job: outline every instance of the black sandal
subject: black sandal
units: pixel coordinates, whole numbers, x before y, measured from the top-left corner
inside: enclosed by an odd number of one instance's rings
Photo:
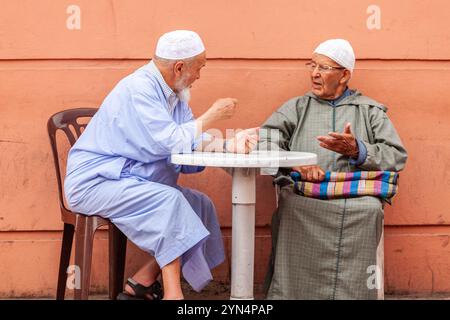
[[[131,278],[127,278],[127,283],[133,290],[135,294],[133,295],[125,291],[121,293],[117,296],[117,300],[161,300],[163,297],[163,293],[162,288],[160,282],[156,280],[152,285],[146,287],[138,283]]]

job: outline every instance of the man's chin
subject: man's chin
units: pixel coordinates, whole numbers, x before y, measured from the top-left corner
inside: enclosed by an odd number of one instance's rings
[[[323,91],[319,89],[317,89],[313,87],[312,86],[311,92],[315,95],[319,97],[323,94]]]

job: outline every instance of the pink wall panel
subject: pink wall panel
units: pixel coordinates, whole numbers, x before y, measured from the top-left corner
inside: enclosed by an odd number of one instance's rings
[[[57,204],[55,179],[45,126],[48,117],[61,109],[84,106],[98,106],[117,81],[146,61],[120,62],[111,61],[99,62],[43,62],[28,62],[0,63],[0,100],[2,104],[0,111],[0,146],[2,170],[0,209],[0,227],[4,230],[55,230],[60,228]],[[394,200],[394,207],[387,207],[387,224],[448,224],[450,220],[448,190],[450,149],[447,138],[450,134],[450,125],[446,118],[446,83],[450,82],[450,69],[436,70],[438,63],[373,63],[360,62],[361,69],[355,75],[351,86],[384,103],[389,107],[389,114],[409,152],[410,156],[405,172],[401,174],[399,195]],[[300,62],[276,61],[209,61],[201,79],[194,85],[192,106],[196,115],[201,115],[217,97],[233,96],[239,99],[238,111],[234,119],[219,124],[220,129],[258,126],[285,101],[308,90],[308,77]],[[224,225],[230,225],[230,178],[223,170],[209,168],[196,179],[183,176],[181,183],[206,191],[215,202]],[[269,177],[258,177],[258,209],[257,224],[268,225],[274,206],[273,192]],[[429,81],[438,77],[441,81],[437,83]]]
[[[128,1],[112,0],[79,0],[75,1],[63,0],[20,0],[14,1],[0,0],[0,59],[71,58],[150,58],[156,41],[161,33],[174,29],[192,29],[200,33],[204,39],[210,57],[237,58],[306,58],[321,40],[334,37],[345,37],[354,44],[358,58],[393,59],[445,59],[449,57],[448,49],[450,42],[448,35],[450,24],[447,15],[450,5],[446,0],[423,1],[419,0],[376,1],[364,0],[333,1],[329,0],[304,1],[286,0],[251,0],[229,1],[216,0],[164,1],[132,0]],[[68,6],[76,4],[81,10],[81,28],[77,30],[68,30],[65,23],[71,15],[66,13]],[[380,29],[369,29],[366,22],[371,19],[372,11],[367,11],[370,5],[377,5],[381,11]]]

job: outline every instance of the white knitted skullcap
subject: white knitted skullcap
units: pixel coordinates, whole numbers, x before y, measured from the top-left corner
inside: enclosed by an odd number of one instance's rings
[[[324,42],[319,45],[313,52],[324,55],[328,57],[343,67],[347,69],[352,73],[355,65],[355,55],[352,47],[348,41],[343,39],[332,39]]]
[[[158,57],[171,60],[180,60],[190,58],[195,56],[205,51],[204,45],[199,35],[193,31],[183,30],[176,30],[163,34],[159,39],[157,44],[155,53]]]

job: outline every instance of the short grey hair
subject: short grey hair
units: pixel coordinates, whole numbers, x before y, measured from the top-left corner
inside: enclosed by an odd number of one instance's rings
[[[182,61],[186,63],[186,65],[190,66],[196,59],[196,57],[194,57],[183,59],[168,59],[159,57],[155,55],[153,59],[157,61],[159,63],[167,67],[172,65],[179,61]]]

